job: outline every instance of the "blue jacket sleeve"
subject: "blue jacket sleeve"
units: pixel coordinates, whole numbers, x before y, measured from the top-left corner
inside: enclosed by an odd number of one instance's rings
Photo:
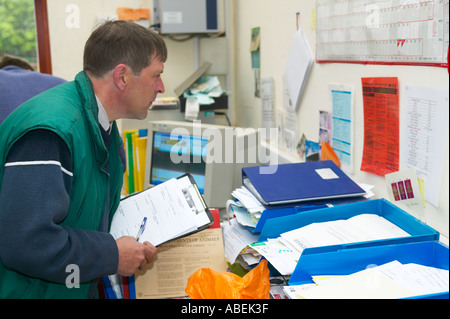
[[[104,232],[73,229],[59,225],[66,217],[70,203],[70,195],[72,179],[71,173],[72,165],[68,148],[59,136],[49,131],[37,130],[29,133],[20,139],[9,152],[5,167],[0,195],[0,257],[4,265],[29,276],[53,282],[64,283],[69,273],[66,269],[69,265],[77,265],[80,270],[80,282],[88,281],[103,275],[113,274],[117,271],[118,253],[116,242],[110,234]]]

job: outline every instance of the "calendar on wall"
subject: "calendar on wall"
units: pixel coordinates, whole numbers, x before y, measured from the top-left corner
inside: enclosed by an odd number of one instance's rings
[[[317,20],[316,33],[316,59],[318,63],[333,62],[377,64],[398,64],[435,66],[448,67],[449,29],[449,0],[339,0],[316,0],[316,16]]]

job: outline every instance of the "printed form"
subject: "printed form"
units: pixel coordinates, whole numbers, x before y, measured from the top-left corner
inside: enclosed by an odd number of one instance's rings
[[[147,216],[147,224],[144,232],[140,239],[141,243],[147,241],[156,246],[165,242],[196,230],[201,226],[208,223],[208,218],[198,196],[187,178],[187,182],[183,179],[178,180],[174,179],[168,181],[155,187],[122,200],[113,219],[110,232],[115,239],[125,236],[136,236],[143,219]]]

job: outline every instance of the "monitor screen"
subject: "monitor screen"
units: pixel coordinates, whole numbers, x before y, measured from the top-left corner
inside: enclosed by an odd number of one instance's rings
[[[208,139],[204,137],[199,136],[175,134],[155,131],[153,135],[152,151],[150,167],[151,171],[150,184],[157,185],[173,178],[176,178],[190,172],[198,187],[199,190],[203,195],[205,187],[205,176],[206,164],[204,159],[207,148]]]

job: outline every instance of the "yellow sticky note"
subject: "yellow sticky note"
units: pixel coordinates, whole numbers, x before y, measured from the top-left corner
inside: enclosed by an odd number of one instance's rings
[[[316,8],[312,9],[311,20],[311,30],[316,30],[316,9],[314,9]]]
[[[425,183],[423,178],[419,177],[418,178],[418,182],[421,195],[422,203],[422,204],[424,208],[426,207],[425,194]]]

